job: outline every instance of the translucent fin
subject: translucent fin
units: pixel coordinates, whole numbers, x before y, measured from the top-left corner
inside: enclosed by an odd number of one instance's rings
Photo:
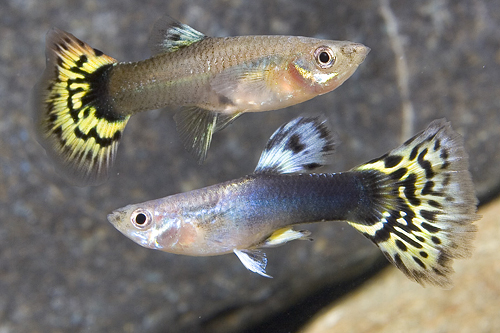
[[[243,112],[240,112],[232,114],[228,114],[218,113],[217,116],[215,132],[221,131],[222,130],[229,125],[237,118],[243,114]]]
[[[186,149],[201,163],[205,160],[207,152],[209,148],[214,133],[221,130],[237,118],[242,113],[237,113],[230,115],[219,113],[204,109],[194,106],[189,107],[182,107],[180,111],[175,114],[174,118],[176,122],[178,131]]]
[[[310,118],[299,117],[281,126],[271,137],[262,153],[254,173],[289,173],[308,172],[318,168],[326,164],[328,156],[332,153],[335,147],[334,141],[331,133],[325,124],[326,121],[318,117]]]
[[[274,231],[269,238],[265,240],[261,247],[272,247],[279,246],[293,240],[313,240],[309,236],[311,235],[310,231],[304,230],[296,231],[291,227],[287,227]]]
[[[289,92],[283,92],[288,96],[280,96],[280,92],[272,89],[274,75],[280,75],[273,70],[278,68],[280,63],[277,58],[268,56],[224,69],[221,73],[217,74],[210,82],[212,89],[218,94],[224,97],[242,109],[263,108],[266,104],[275,103],[277,99],[283,98],[284,99],[288,98]]]
[[[265,269],[267,265],[267,259],[265,253],[261,251],[257,250],[239,250],[235,249],[234,252],[238,257],[244,266],[249,270],[256,273],[268,278],[272,278],[273,277],[265,273]]]
[[[101,182],[107,177],[108,171],[112,166],[120,138],[130,116],[116,114],[108,101],[106,77],[116,61],[98,50],[92,48],[69,33],[54,28],[48,32],[46,40],[46,69],[40,82],[35,88],[34,103],[36,128],[39,141],[54,159],[57,165],[70,181],[79,185],[95,184]]]
[[[363,173],[364,187],[371,192],[372,197],[365,210],[365,216],[350,224],[379,246],[387,258],[409,277],[422,284],[428,283],[447,288],[451,287],[452,259],[470,257],[472,249],[472,241],[476,228],[472,223],[480,217],[476,214],[477,200],[468,167],[468,158],[464,150],[462,138],[452,129],[449,123],[442,119],[431,123],[427,129],[409,140],[400,147],[366,164],[356,167],[352,171]]]
[[[165,15],[154,24],[149,41],[149,46],[153,54],[158,54],[168,52],[174,52],[183,47],[186,47],[207,37],[204,34],[194,29],[187,25],[183,24],[167,15]]]

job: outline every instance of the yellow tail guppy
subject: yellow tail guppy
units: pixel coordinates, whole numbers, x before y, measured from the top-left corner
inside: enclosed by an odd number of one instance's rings
[[[213,133],[222,129],[244,112],[275,110],[302,102],[335,89],[348,79],[365,58],[370,48],[358,43],[291,36],[265,36],[209,37],[165,15],[155,24],[150,42],[154,57],[138,62],[121,63],[84,43],[69,33],[55,28],[48,32],[46,40],[46,70],[36,89],[35,101],[36,121],[39,140],[63,172],[74,182],[82,185],[103,182],[113,163],[118,145],[130,116],[138,112],[160,108],[170,105],[183,107],[175,116],[178,129],[185,146],[202,162],[205,158]]]
[[[335,144],[324,122],[317,118],[297,118],[277,130],[270,139],[253,174],[234,180],[196,190],[121,208],[108,215],[108,219],[120,232],[142,246],[172,253],[196,256],[210,256],[234,252],[249,270],[268,277],[265,271],[267,260],[261,248],[275,246],[297,239],[308,239],[310,232],[293,230],[292,225],[326,221],[346,221],[378,246],[387,258],[410,278],[423,285],[427,283],[447,288],[451,286],[452,259],[469,257],[472,250],[471,242],[474,237],[477,203],[462,139],[444,119],[434,121],[424,130],[397,148],[378,158],[342,173],[324,174],[311,174],[307,172],[324,165]]]

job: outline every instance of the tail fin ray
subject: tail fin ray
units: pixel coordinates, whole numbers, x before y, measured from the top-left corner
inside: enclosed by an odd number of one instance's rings
[[[431,123],[427,129],[397,148],[379,158],[357,167],[352,171],[364,173],[366,179],[371,179],[369,186],[375,194],[372,198],[372,208],[375,208],[373,223],[366,223],[360,220],[350,224],[379,246],[387,258],[409,277],[422,284],[429,283],[447,288],[452,285],[449,276],[453,271],[451,265],[452,259],[470,257],[472,247],[471,243],[476,227],[471,223],[478,219],[476,212],[477,202],[471,177],[468,168],[468,159],[463,147],[463,140],[451,127],[449,123],[442,119]]]
[[[105,179],[109,168],[113,163],[119,141],[130,116],[116,113],[108,99],[107,88],[107,74],[116,60],[91,47],[70,34],[55,28],[47,33],[46,50],[47,62],[44,74],[35,91],[35,121],[39,141],[53,158],[59,168],[72,182],[82,185],[97,183]]]

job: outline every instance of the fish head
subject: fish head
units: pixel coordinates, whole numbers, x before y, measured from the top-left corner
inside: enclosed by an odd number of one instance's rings
[[[170,218],[163,213],[155,209],[155,204],[146,203],[130,205],[116,210],[107,216],[108,221],[123,234],[138,244],[146,248],[157,249],[168,251],[168,247],[177,243],[179,234],[180,225],[180,221],[174,217]]]
[[[290,73],[301,86],[312,95],[320,95],[331,91],[335,89],[351,76],[358,67],[365,59],[371,49],[362,44],[346,41],[331,41],[304,37],[303,42],[297,50],[296,56],[289,66]]]

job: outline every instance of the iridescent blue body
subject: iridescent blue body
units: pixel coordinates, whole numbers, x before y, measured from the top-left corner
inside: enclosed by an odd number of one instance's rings
[[[214,255],[232,252],[235,248],[246,249],[259,246],[276,230],[296,224],[324,221],[362,221],[364,207],[361,203],[369,200],[361,174],[356,171],[336,174],[260,174],[250,175],[239,179],[144,203],[156,206],[155,218],[158,222],[158,230],[170,229],[164,238],[161,234],[143,240],[143,245],[178,253],[193,255]],[[172,238],[172,225],[179,225],[177,232],[178,238]]]
[[[227,191],[227,201],[232,201],[227,216],[237,224],[244,220],[250,221],[249,229],[255,230],[256,224],[263,225],[271,225],[271,231],[291,225],[296,224],[320,221],[328,221],[351,220],[357,213],[359,202],[366,198],[364,186],[355,172],[334,174],[311,174],[251,175],[243,178],[241,183],[232,190]]]

